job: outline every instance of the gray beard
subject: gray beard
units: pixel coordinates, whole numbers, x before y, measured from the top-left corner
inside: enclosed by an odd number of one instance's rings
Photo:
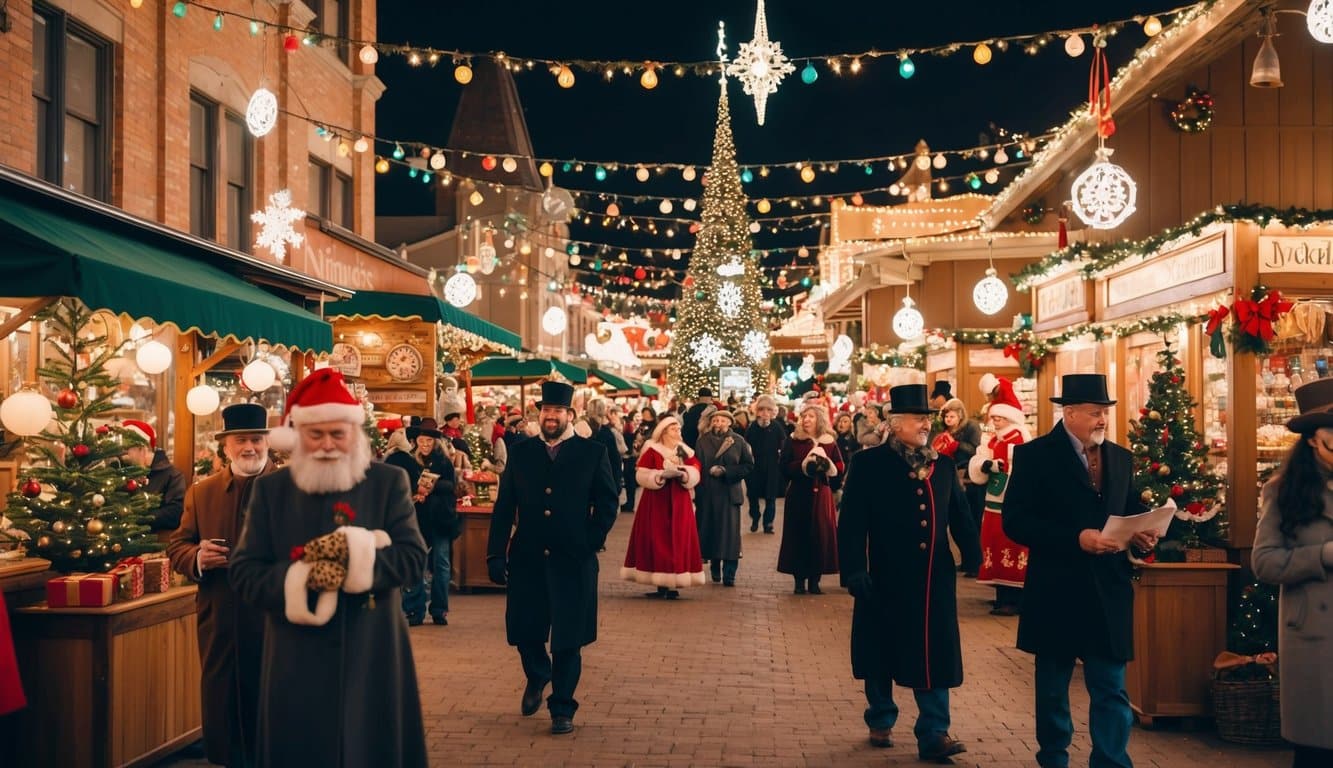
[[[305,453],[299,445],[292,454],[288,465],[293,481],[299,489],[306,493],[317,494],[343,492],[351,489],[364,480],[371,462],[371,453],[368,437],[358,429],[351,451],[339,460],[333,461],[316,460]]]

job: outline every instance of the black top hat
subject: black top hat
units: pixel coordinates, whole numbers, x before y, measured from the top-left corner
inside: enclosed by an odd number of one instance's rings
[[[214,435],[219,438],[231,434],[254,433],[266,434],[269,432],[267,411],[263,406],[256,403],[237,403],[223,409],[222,414],[224,429]]]
[[[1312,433],[1318,428],[1333,427],[1333,377],[1314,380],[1295,389],[1294,393],[1300,414],[1288,421],[1287,426],[1290,431],[1307,434]]]
[[[931,392],[930,397],[932,400],[937,397],[942,397],[946,399],[952,399],[951,385],[949,381],[943,379],[939,379],[934,382],[934,386]]]
[[[702,398],[703,397],[713,397],[713,393],[711,389],[707,387],[702,387],[696,392],[696,397]]]
[[[1105,374],[1069,374],[1062,376],[1061,397],[1050,397],[1051,402],[1062,405],[1082,404],[1113,405],[1117,402],[1107,394],[1106,378]]]
[[[412,417],[412,424],[406,427],[406,435],[409,440],[414,440],[419,436],[425,436],[437,439],[443,438],[443,434],[439,429],[437,421],[433,418],[428,417],[424,418],[416,417]]]
[[[560,407],[567,408],[572,407],[574,391],[573,387],[565,383],[553,381],[547,381],[542,384],[541,398],[537,407]]]
[[[930,407],[927,396],[927,390],[925,384],[909,384],[890,387],[890,403],[886,413],[891,414],[934,414],[937,410]]]

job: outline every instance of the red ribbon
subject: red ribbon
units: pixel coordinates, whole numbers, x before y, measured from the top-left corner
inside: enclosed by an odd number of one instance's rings
[[[1023,348],[1023,344],[1016,342],[1008,344],[1004,347],[1003,354],[1006,357],[1010,357],[1018,361]]]
[[[1259,337],[1265,341],[1270,341],[1275,337],[1274,324],[1282,315],[1291,310],[1293,303],[1282,299],[1279,291],[1274,290],[1269,292],[1264,298],[1258,301],[1250,300],[1237,300],[1234,307],[1238,327],[1248,335]]]
[[[118,567],[123,565],[127,565],[131,566],[135,565],[144,566],[144,561],[141,557],[133,556],[120,559],[116,565]]]
[[[1090,114],[1097,123],[1098,135],[1105,140],[1115,133],[1115,126],[1112,117],[1112,107],[1111,84],[1109,72],[1109,64],[1106,58],[1100,32],[1094,32],[1093,54],[1089,80],[1089,102]]]
[[[1208,322],[1205,333],[1210,336],[1215,333],[1229,313],[1229,309],[1226,305],[1222,305],[1208,312]]]

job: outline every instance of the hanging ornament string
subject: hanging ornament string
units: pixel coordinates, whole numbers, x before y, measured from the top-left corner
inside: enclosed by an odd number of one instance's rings
[[[1071,207],[1084,224],[1095,229],[1111,229],[1118,226],[1134,213],[1137,191],[1133,178],[1122,168],[1109,160],[1113,150],[1105,146],[1105,142],[1115,131],[1112,109],[1111,81],[1105,51],[1106,40],[1104,33],[1094,35],[1094,51],[1089,80],[1089,106],[1091,119],[1095,121],[1098,143],[1095,162],[1076,178],[1071,188]]]
[[[1093,51],[1089,81],[1089,106],[1091,117],[1096,121],[1100,147],[1104,144],[1104,140],[1113,135],[1116,129],[1112,115],[1112,96],[1109,64],[1105,52],[1106,40],[1104,34],[1097,30],[1094,34]]]

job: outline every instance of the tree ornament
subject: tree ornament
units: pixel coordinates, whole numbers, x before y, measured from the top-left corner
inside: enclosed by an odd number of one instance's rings
[[[36,546],[40,549],[45,549],[50,547],[52,543],[52,539],[49,536],[43,535],[36,538]]]
[[[754,97],[758,125],[764,125],[767,96],[776,92],[778,85],[784,77],[796,70],[782,51],[780,43],[769,40],[765,11],[764,0],[758,0],[753,39],[747,43],[741,43],[736,59],[726,66],[726,73],[740,80],[744,87],[744,93]]]
[[[922,335],[924,328],[924,319],[920,312],[915,307],[915,303],[910,296],[905,296],[902,302],[902,306],[894,315],[892,319],[892,326],[895,333],[904,340],[910,340],[918,338]]]
[[[1150,420],[1156,421],[1161,420],[1162,416],[1160,412],[1156,410],[1150,410],[1147,415]]]
[[[112,552],[117,554],[121,552],[123,548],[120,543],[113,543],[110,548]]]
[[[743,298],[740,286],[733,282],[727,281],[719,288],[717,296],[717,304],[719,309],[726,318],[733,319],[739,315],[743,302]]]
[[[85,458],[89,455],[90,449],[88,445],[80,443],[73,446],[72,453],[75,457],[80,459]]]
[[[57,534],[63,534],[67,529],[67,524],[62,520],[57,520],[52,523],[51,528],[52,531]]]
[[[30,478],[23,483],[21,490],[22,494],[28,498],[37,498],[42,492],[42,488],[39,482],[34,479]]]
[[[742,340],[741,348],[743,353],[754,363],[761,363],[766,362],[770,354],[771,348],[768,336],[764,331],[752,330],[746,333]]]
[[[253,93],[247,105],[245,118],[247,127],[252,136],[257,138],[265,136],[272,131],[276,124],[279,113],[279,106],[275,95],[266,88],[261,87]]]
[[[1181,485],[1177,484],[1171,487],[1170,493],[1172,497],[1178,497],[1184,494],[1185,490]]]
[[[1162,477],[1168,477],[1171,473],[1171,467],[1164,464],[1156,469],[1158,475]]]
[[[705,333],[690,342],[690,348],[696,361],[704,368],[713,368],[719,365],[726,353],[721,341],[715,336],[710,333]]]
[[[99,493],[98,493],[91,496],[91,501],[94,507],[100,507],[104,506],[105,502],[105,496]]]
[[[295,34],[290,34],[285,35],[283,41],[284,50],[289,53],[297,51],[299,48],[299,41]]]
[[[100,425],[94,429],[96,436],[105,436],[109,434],[110,430],[109,426],[105,425]]]
[[[139,488],[139,482],[135,479],[132,478],[125,481],[124,487],[127,492],[132,493],[136,492]]]
[[[80,560],[83,556],[83,551],[80,549],[74,549],[69,552],[69,557],[74,560]]]
[[[1097,161],[1077,177],[1072,188],[1072,208],[1083,223],[1095,229],[1113,229],[1124,221],[1136,211],[1137,188],[1133,178],[1121,167],[1108,160],[1114,150],[1101,146],[1096,153]]]
[[[305,211],[292,207],[292,195],[290,189],[283,189],[270,194],[265,210],[251,213],[251,221],[260,225],[260,231],[255,242],[255,247],[268,249],[273,257],[279,262],[283,262],[286,256],[288,243],[293,248],[300,247],[304,241],[304,236],[294,230],[293,224],[304,219],[306,215]]]
[[[1152,503],[1153,499],[1153,491],[1146,489],[1141,492],[1140,498],[1142,502],[1147,503]]]
[[[104,523],[100,519],[94,518],[87,522],[86,529],[89,534],[96,535],[102,533],[105,527]]]
[[[72,389],[67,388],[60,391],[57,395],[56,402],[59,407],[67,410],[75,408],[79,402],[78,394]]]

